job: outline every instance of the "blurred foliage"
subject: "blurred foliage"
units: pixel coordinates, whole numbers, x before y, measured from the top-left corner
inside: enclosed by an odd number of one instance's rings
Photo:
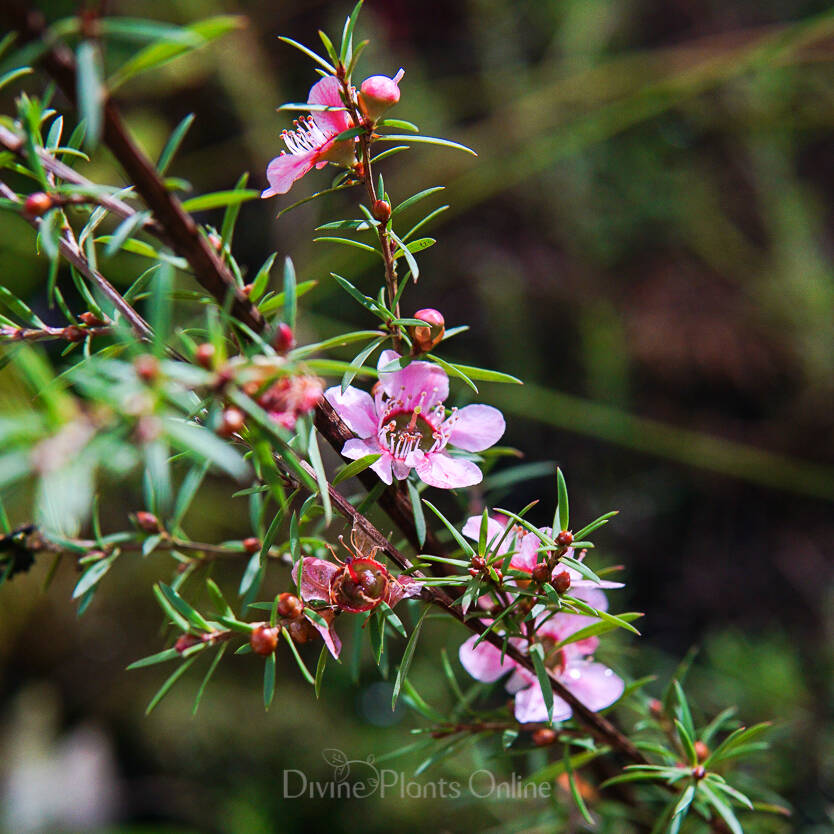
[[[401,88],[416,122],[429,134],[454,136],[479,151],[480,160],[415,148],[385,175],[392,195],[443,182],[450,208],[429,229],[442,243],[425,253],[413,303],[440,306],[450,326],[466,320],[473,330],[457,340],[455,360],[500,368],[532,383],[522,394],[487,385],[489,399],[514,415],[507,440],[530,458],[556,460],[572,474],[572,500],[581,518],[618,506],[622,513],[598,543],[627,569],[629,606],[646,611],[643,646],[605,659],[636,674],[665,674],[693,642],[703,646],[691,680],[706,707],[735,703],[750,721],[779,717],[778,743],[768,762],[772,787],[790,798],[796,816],[789,822],[764,821],[750,831],[820,834],[834,826],[834,656],[834,596],[826,545],[833,541],[834,451],[831,432],[833,295],[831,234],[834,13],[826,3],[599,0],[473,0],[465,4],[391,0],[368,4],[364,26],[382,33],[363,58],[371,72],[407,71]],[[140,717],[163,672],[123,672],[160,622],[151,596],[135,592],[158,578],[151,563],[138,562],[107,577],[108,591],[78,621],[68,601],[77,578],[60,570],[48,595],[40,592],[48,566],[40,563],[3,594],[0,610],[0,689],[4,750],[26,751],[32,767],[71,730],[90,726],[105,733],[126,822],[119,832],[216,832],[446,830],[536,830],[514,803],[280,801],[276,781],[288,766],[327,779],[321,748],[336,745],[357,759],[391,750],[402,733],[379,724],[411,720],[391,711],[370,657],[356,689],[344,668],[333,665],[329,700],[315,703],[295,674],[279,665],[280,707],[262,715],[258,664],[222,668],[193,721],[188,686],[174,691],[147,720]],[[249,25],[178,63],[126,83],[118,92],[133,131],[154,157],[183,116],[198,115],[170,172],[204,192],[232,187],[243,169],[257,188],[287,120],[272,108],[299,97],[311,81],[308,65],[274,38],[280,32],[307,42],[318,27],[337,28],[346,8],[333,3],[112,2],[109,13],[188,22],[213,13],[243,14]],[[364,322],[324,278],[348,262],[354,277],[372,260],[314,243],[303,232],[350,204],[341,193],[275,221],[280,202],[242,204],[235,250],[253,275],[272,249],[292,254],[301,279],[319,279],[305,322],[319,339]],[[46,260],[33,256],[32,235],[23,222],[5,217],[0,229],[3,281],[45,318]],[[237,539],[247,532],[246,506],[218,489],[190,526],[206,540]],[[412,674],[424,697],[442,702],[433,664],[442,645],[454,656],[462,634],[450,627],[429,626]],[[141,499],[114,482],[102,498],[103,517],[123,520]],[[136,275],[138,256],[119,254],[107,267],[112,282],[125,289]],[[7,371],[1,371],[0,408],[11,407],[26,394]],[[553,488],[543,478],[512,489],[517,507]],[[479,767],[470,749],[442,764],[447,777]],[[31,497],[24,487],[9,506],[14,521],[24,522]],[[50,20],[74,12],[74,3],[42,3]],[[108,67],[121,62],[116,44],[103,56]]]

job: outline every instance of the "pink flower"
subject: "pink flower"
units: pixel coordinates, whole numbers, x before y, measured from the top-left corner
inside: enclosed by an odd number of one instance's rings
[[[398,85],[404,74],[402,67],[393,78],[381,75],[372,76],[362,82],[358,98],[363,111],[371,121],[375,121],[388,109],[398,103],[400,96],[400,91]]]
[[[591,637],[554,649],[558,643],[596,620],[573,614],[557,613],[538,627],[537,634],[545,650],[545,662],[560,682],[590,709],[597,711],[611,706],[624,692],[624,681],[607,667],[589,658],[598,645],[598,638]],[[531,672],[506,656],[502,660],[500,649],[484,641],[475,646],[478,636],[473,636],[462,644],[459,651],[460,662],[471,676],[482,682],[494,682],[512,670],[512,674],[506,683],[507,692],[514,695],[514,716],[521,723],[546,722],[548,718],[547,709],[537,677]],[[554,694],[552,720],[563,721],[571,717],[572,709],[568,703]],[[525,641],[512,637],[510,642],[521,650]]]
[[[283,151],[270,162],[266,172],[270,187],[262,192],[262,199],[288,192],[294,182],[302,177],[314,167],[321,168],[331,162],[349,166],[354,160],[354,139],[347,139],[336,142],[335,137],[340,133],[351,128],[353,124],[341,98],[341,83],[334,77],[328,76],[317,82],[310,90],[307,103],[342,108],[341,110],[313,111],[311,115],[296,122],[297,130],[290,131],[284,130],[281,135],[290,153]]]
[[[392,577],[384,566],[371,557],[350,558],[344,563],[339,564],[315,557],[304,557],[301,581],[299,591],[303,601],[319,600],[328,603],[332,608],[323,610],[321,614],[341,612],[358,613],[372,610],[384,602],[392,608],[403,599],[418,596],[422,590],[421,582],[409,576]],[[323,618],[329,623],[327,628],[308,617],[313,626],[319,631],[332,655],[338,658],[342,645],[333,627],[333,616]],[[298,582],[298,564],[292,570],[293,581]]]
[[[506,536],[498,549],[499,554],[512,553],[509,568],[531,574],[537,562],[537,552],[543,545],[536,535],[516,524]],[[623,583],[602,580],[599,584],[584,577],[572,567],[557,562],[552,575],[567,571],[571,579],[570,594],[581,599],[598,610],[607,610],[607,601],[601,589],[614,589],[624,587]],[[487,542],[499,542],[504,535],[505,524],[493,517],[489,517],[487,525]],[[471,516],[462,529],[463,534],[476,542],[480,535],[481,516]],[[552,536],[551,527],[538,528],[544,535]],[[578,558],[573,549],[569,548],[565,555],[572,558]]]
[[[294,428],[299,416],[308,412],[314,408],[322,397],[323,386],[322,380],[314,376],[300,374],[281,378],[271,386],[258,398],[258,402],[269,414],[278,423],[289,430]]]
[[[350,386],[342,394],[340,386],[329,387],[324,396],[357,437],[346,442],[341,454],[353,460],[372,454],[382,454],[372,467],[386,484],[392,484],[392,476],[403,480],[413,468],[422,481],[432,486],[450,488],[471,486],[482,481],[482,473],[474,462],[447,454],[446,447],[452,445],[469,452],[483,451],[497,442],[505,431],[505,421],[500,411],[487,405],[470,405],[452,411],[447,418],[443,403],[449,392],[449,379],[442,369],[430,362],[414,361],[404,368],[393,372],[380,372],[373,399],[368,393]],[[382,352],[378,367],[382,369],[399,358],[393,350]]]

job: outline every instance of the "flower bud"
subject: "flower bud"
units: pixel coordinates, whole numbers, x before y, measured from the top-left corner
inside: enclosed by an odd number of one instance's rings
[[[359,558],[349,562],[334,576],[330,586],[331,601],[340,608],[351,613],[358,613],[375,609],[386,597],[389,584],[388,570],[381,564],[373,559]]]
[[[285,354],[295,346],[296,342],[292,328],[287,324],[282,322],[278,324],[272,341],[272,345],[279,354]]]
[[[262,545],[260,539],[256,537],[248,537],[242,541],[242,546],[247,553],[251,555],[259,551]]]
[[[290,619],[295,619],[299,617],[303,614],[304,606],[300,599],[296,595],[289,593],[283,593],[279,595],[277,606],[278,614],[282,617]]]
[[[386,223],[391,217],[391,205],[386,201],[382,199],[378,199],[373,203],[372,210],[373,217],[382,223]]]
[[[404,70],[400,69],[393,78],[381,75],[373,76],[362,82],[358,96],[360,106],[364,114],[370,121],[374,122],[388,109],[398,103],[400,96],[398,84],[404,74]]]
[[[538,562],[534,567],[532,571],[532,577],[534,581],[541,584],[546,583],[550,578],[551,570],[546,562]]]
[[[573,540],[573,534],[569,531],[563,529],[556,537],[556,543],[561,547],[568,547],[572,544]]]
[[[134,360],[134,368],[136,373],[140,379],[147,383],[152,382],[157,376],[159,369],[158,362],[155,357],[146,354],[138,357]]]
[[[85,333],[84,329],[75,325],[69,325],[63,329],[63,335],[66,340],[72,342],[79,342],[85,339],[87,334]]]
[[[263,624],[256,627],[250,636],[250,644],[254,652],[262,656],[267,656],[273,654],[277,647],[280,631],[280,627],[273,627]]]
[[[535,745],[541,747],[551,745],[556,741],[557,735],[553,729],[549,728],[538,728],[532,734],[532,740]]]
[[[137,511],[134,516],[137,524],[143,531],[151,533],[156,533],[160,531],[160,524],[158,518],[152,513],[145,511]]]
[[[703,779],[706,775],[706,771],[703,765],[699,765],[692,769],[692,775],[694,779],[699,781]]]
[[[104,326],[106,322],[91,312],[84,312],[79,315],[79,319],[88,327],[97,327]]]
[[[221,423],[217,430],[218,434],[224,437],[231,437],[239,433],[244,428],[245,422],[245,416],[241,410],[234,406],[230,406],[223,411]]]
[[[174,647],[177,652],[181,654],[193,646],[202,641],[197,637],[189,633],[183,633],[176,641]]]
[[[694,749],[699,761],[702,762],[709,756],[710,752],[708,746],[702,741],[699,740],[694,743]]]
[[[663,703],[658,699],[652,699],[649,703],[649,710],[653,717],[657,718],[661,718],[664,714]]]
[[[569,589],[571,585],[571,578],[568,571],[562,571],[553,578],[552,583],[555,590],[560,594],[566,593]]]
[[[213,344],[208,342],[205,342],[198,345],[195,352],[195,360],[202,368],[209,370],[213,367],[216,350]]]
[[[217,252],[221,251],[223,246],[223,242],[220,236],[213,232],[208,234],[207,238],[209,243]]]
[[[52,196],[44,192],[36,192],[29,195],[24,202],[24,211],[27,216],[32,217],[39,217],[43,215],[56,204]]]
[[[486,567],[486,561],[480,556],[476,555],[471,558],[471,567],[477,571],[483,571]]]
[[[305,619],[300,618],[291,621],[287,627],[290,635],[295,643],[303,644],[315,638],[318,634],[315,628]]]
[[[415,346],[422,353],[428,352],[442,340],[445,334],[445,320],[440,312],[432,308],[425,308],[416,312],[413,317],[427,324],[419,326],[413,326],[411,331]]]

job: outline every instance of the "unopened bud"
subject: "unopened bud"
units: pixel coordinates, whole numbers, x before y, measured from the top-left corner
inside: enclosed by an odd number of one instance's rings
[[[277,606],[277,610],[280,616],[289,619],[295,619],[301,616],[305,607],[297,595],[289,593],[283,593],[279,595]]]
[[[155,357],[148,355],[141,355],[134,360],[134,368],[140,379],[147,383],[151,382],[156,378],[159,369],[158,362]]]
[[[692,775],[694,779],[699,781],[703,779],[706,775],[706,771],[703,765],[699,765],[692,769]]]
[[[242,545],[245,551],[246,552],[251,555],[259,551],[262,545],[260,539],[256,537],[248,537],[242,541]]]
[[[382,199],[377,199],[373,204],[372,209],[372,213],[375,219],[385,224],[390,219],[391,213],[391,205],[386,201]]]
[[[445,334],[445,320],[440,312],[432,308],[425,308],[416,312],[413,317],[427,324],[413,327],[411,332],[415,347],[422,353],[428,352],[442,340]]]
[[[256,627],[250,636],[250,644],[254,652],[262,656],[268,656],[274,653],[277,647],[280,631],[280,627],[273,627],[263,624]]]
[[[87,334],[85,333],[84,329],[75,325],[69,325],[63,329],[64,338],[68,341],[73,342],[79,342],[84,340]]]
[[[314,638],[317,634],[315,628],[305,619],[295,619],[289,623],[288,628],[289,633],[294,642],[301,644],[305,643]]]
[[[30,217],[39,217],[43,215],[56,204],[52,196],[44,192],[36,192],[29,195],[24,202],[24,212]]]
[[[155,533],[160,531],[160,524],[158,518],[152,513],[145,511],[137,511],[135,514],[135,520],[140,529],[146,532]]]
[[[480,575],[481,571],[475,568],[471,567],[467,569],[470,576],[474,578]]]
[[[252,290],[254,285],[252,283],[248,283],[241,287],[240,290],[241,294],[247,298],[250,296]]]
[[[649,703],[649,710],[653,717],[658,718],[662,717],[664,713],[663,705],[661,701],[657,699],[652,699]]]
[[[471,558],[471,567],[480,572],[486,568],[486,561],[480,556],[476,555]]]
[[[532,578],[538,583],[542,584],[547,582],[550,578],[551,571],[547,563],[543,562],[538,562],[532,570]]]
[[[703,762],[709,755],[710,752],[708,746],[702,741],[699,740],[694,743],[694,749],[697,756],[699,762]]]
[[[241,432],[245,424],[245,415],[241,410],[234,406],[230,406],[223,411],[221,423],[217,430],[218,434],[224,437],[231,437]]]
[[[104,326],[106,322],[91,312],[84,312],[79,315],[79,319],[86,325],[89,327],[97,327]]]
[[[532,740],[535,745],[541,747],[550,745],[556,742],[557,734],[552,728],[539,728],[532,733]]]
[[[568,547],[572,544],[573,540],[573,535],[570,531],[564,530],[559,532],[556,538],[556,543],[561,547]]]
[[[400,69],[393,78],[381,75],[372,76],[362,82],[358,96],[359,103],[365,116],[372,122],[376,121],[386,110],[398,103],[400,96],[398,84],[404,74],[404,70]]]
[[[213,367],[216,350],[214,344],[207,342],[198,345],[195,351],[195,360],[202,368],[209,370]]]
[[[293,329],[287,324],[281,321],[277,327],[272,341],[272,345],[278,354],[284,354],[291,350],[296,344]]]
[[[207,237],[209,242],[214,249],[218,252],[220,252],[223,246],[223,242],[220,236],[215,233],[209,233]]]
[[[566,593],[569,589],[571,585],[571,578],[568,571],[562,571],[553,578],[552,583],[555,590],[560,594]]]
[[[181,654],[201,641],[199,638],[189,633],[184,633],[176,641],[174,647],[177,652]]]

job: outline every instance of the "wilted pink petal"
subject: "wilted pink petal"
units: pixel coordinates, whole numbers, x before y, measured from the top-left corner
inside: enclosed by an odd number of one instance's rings
[[[369,438],[376,434],[378,422],[372,397],[366,392],[350,386],[343,393],[340,386],[334,386],[325,391],[325,397],[349,428],[360,438]]]
[[[466,451],[477,452],[488,448],[496,443],[504,433],[506,425],[502,413],[497,409],[488,405],[474,404],[455,411],[449,419],[451,430],[447,439],[450,444]]]
[[[340,639],[334,628],[333,622],[329,623],[327,628],[308,616],[306,618],[322,637],[325,644],[333,657],[338,660],[342,646]]]
[[[471,461],[460,458],[453,458],[441,452],[435,452],[431,454],[414,453],[414,468],[421,480],[428,485],[446,489],[461,488],[471,486],[480,482],[484,476],[476,464]]]
[[[387,604],[392,608],[404,598],[411,598],[419,596],[422,591],[422,583],[414,577],[404,575],[397,578],[391,582],[388,591]]]
[[[335,573],[339,570],[339,566],[326,560],[313,557],[304,557],[300,591],[302,600],[306,601],[319,599],[330,602],[330,584]],[[293,581],[298,582],[298,563],[292,569]]]

